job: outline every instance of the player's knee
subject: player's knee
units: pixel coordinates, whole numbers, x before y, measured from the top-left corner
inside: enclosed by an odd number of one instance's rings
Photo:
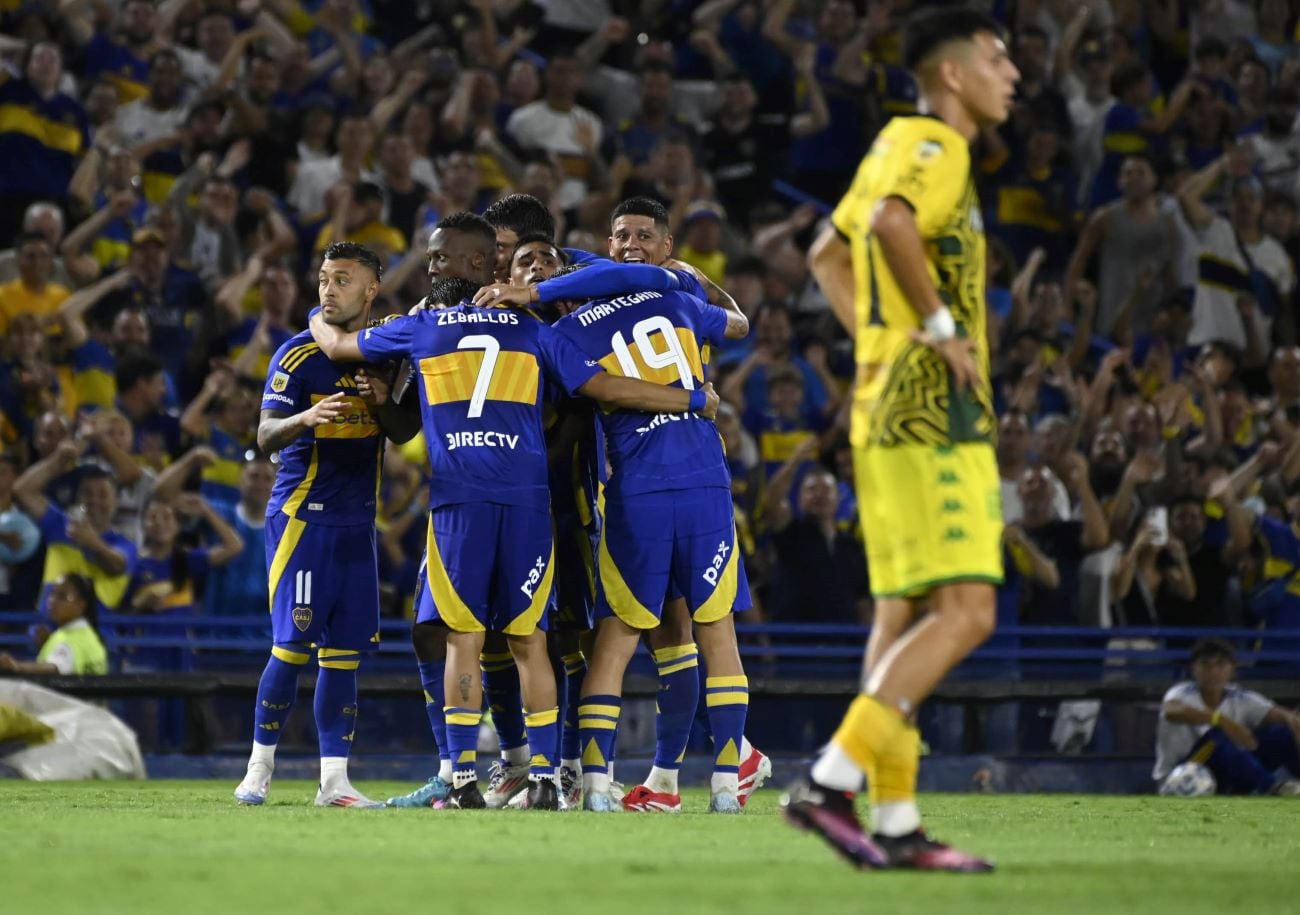
[[[934,595],[933,608],[941,617],[946,625],[960,632],[970,651],[984,643],[993,633],[996,626],[996,603],[992,587],[980,585],[956,585],[943,588]]]
[[[412,626],[411,641],[419,662],[430,662],[443,660],[446,656],[446,648],[447,638],[446,629],[438,625],[427,623],[417,623]]]
[[[305,665],[311,660],[311,647],[308,643],[290,642],[278,642],[273,645],[271,653],[273,657],[283,662],[299,666]]]
[[[648,641],[653,649],[658,649],[687,644],[693,640],[693,628],[690,614],[684,599],[678,598],[665,603],[660,626],[649,632]]]

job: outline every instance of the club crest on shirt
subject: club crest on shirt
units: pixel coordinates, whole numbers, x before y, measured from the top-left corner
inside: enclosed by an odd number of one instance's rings
[[[278,393],[282,393],[287,387],[290,377],[286,372],[276,371],[273,376],[271,384],[272,391]]]
[[[310,608],[306,607],[294,607],[292,611],[292,620],[294,624],[301,632],[305,632],[311,624],[312,616],[312,612]]]
[[[943,150],[943,146],[940,142],[932,140],[925,140],[918,145],[915,152],[915,157],[918,162],[926,162],[942,154]]]

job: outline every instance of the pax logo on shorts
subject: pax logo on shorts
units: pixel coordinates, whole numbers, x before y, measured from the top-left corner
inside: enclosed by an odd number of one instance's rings
[[[725,541],[721,541],[710,565],[705,571],[702,576],[707,583],[716,587],[722,570],[726,563],[726,559],[731,549],[731,545]]]
[[[546,565],[546,558],[539,554],[534,565],[520,589],[523,594],[531,600],[533,597],[536,589],[544,574]]]

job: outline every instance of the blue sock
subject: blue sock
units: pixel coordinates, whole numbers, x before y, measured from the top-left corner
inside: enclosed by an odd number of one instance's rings
[[[748,703],[748,681],[746,675],[723,677],[708,677],[705,682],[706,702],[714,742],[715,758],[714,775],[723,774],[731,775],[738,772]]]
[[[448,743],[453,765],[453,786],[458,788],[477,779],[476,760],[479,727],[482,717],[482,710],[448,706],[444,709],[446,720]]]
[[[447,734],[447,727],[444,710],[445,702],[445,684],[444,679],[446,663],[445,659],[419,663],[418,668],[426,704],[426,711],[440,759],[449,760],[451,756]]]
[[[578,709],[582,686],[586,676],[587,668],[585,657],[581,651],[562,656],[564,671],[564,715],[560,754],[561,759],[568,760],[578,759],[581,753],[578,726]]]
[[[493,724],[497,732],[503,757],[506,751],[524,747],[527,742],[518,670],[510,651],[500,652],[485,652],[480,655],[480,660],[485,698],[491,712]]]
[[[674,770],[679,768],[686,750],[699,701],[700,691],[698,651],[694,643],[655,650],[653,654],[658,671],[659,689],[657,697],[656,750],[653,765],[659,769]]]
[[[357,715],[357,671],[360,661],[359,652],[322,648],[318,650],[319,670],[314,697],[314,708],[321,758],[348,757],[353,740]]]
[[[578,708],[579,738],[582,749],[581,759],[584,776],[590,774],[601,774],[608,775],[610,762],[612,760],[622,702],[621,697],[606,695],[593,695],[582,698]]]
[[[311,656],[306,653],[275,646],[259,682],[256,702],[254,743],[273,747],[278,743],[282,727],[289,714],[296,696],[299,673]]]
[[[530,773],[534,781],[541,778],[554,779],[558,762],[557,756],[558,744],[558,707],[546,710],[524,714],[527,731],[527,741],[531,752]]]

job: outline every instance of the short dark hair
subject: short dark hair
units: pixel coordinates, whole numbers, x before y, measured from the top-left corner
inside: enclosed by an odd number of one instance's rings
[[[542,233],[553,239],[555,235],[556,223],[553,215],[543,202],[531,194],[513,193],[499,199],[484,211],[483,217],[493,228],[503,228],[514,232],[521,238],[526,235]]]
[[[472,300],[479,287],[478,283],[458,277],[442,277],[432,283],[426,301],[431,305],[440,305],[452,307],[466,300]]]
[[[934,8],[920,11],[909,20],[905,28],[903,39],[903,66],[909,70],[915,71],[920,64],[942,45],[955,40],[969,40],[979,33],[986,32],[1001,38],[1004,34],[1003,27],[997,20],[980,11],[967,8]]]
[[[473,236],[478,236],[484,243],[484,250],[489,253],[495,254],[496,236],[494,227],[484,218],[468,211],[460,211],[444,217],[434,226],[434,230],[454,231]]]
[[[1236,652],[1232,645],[1224,639],[1216,637],[1204,637],[1195,642],[1190,653],[1190,659],[1193,663],[1199,660],[1222,657],[1236,664]]]
[[[567,264],[567,256],[561,246],[556,242],[552,236],[544,232],[533,232],[520,236],[511,254],[512,261],[514,254],[525,245],[543,243],[551,246],[555,251],[562,265]]]
[[[1149,78],[1149,71],[1145,65],[1136,61],[1131,61],[1116,68],[1112,75],[1111,82],[1111,93],[1119,98],[1126,94],[1134,86]]]
[[[663,228],[666,233],[670,226],[669,215],[667,210],[661,202],[648,197],[639,196],[625,199],[614,208],[610,218],[611,226],[618,218],[628,215],[644,216],[653,219],[655,225]]]
[[[353,187],[353,200],[358,203],[383,203],[384,197],[382,188],[376,182],[366,181],[357,181]]]
[[[115,383],[118,391],[124,393],[130,391],[140,382],[154,377],[163,371],[163,363],[149,352],[140,352],[124,358],[117,362],[115,372]]]
[[[76,473],[78,487],[88,482],[103,480],[112,484],[116,482],[113,474],[100,465],[92,463],[86,463],[78,466]]]
[[[382,278],[383,268],[382,262],[376,253],[366,246],[353,242],[334,242],[325,249],[323,260],[354,260],[371,270],[377,280]]]
[[[1244,353],[1242,348],[1233,342],[1224,338],[1215,338],[1203,344],[1203,348],[1208,348],[1222,356],[1233,363],[1234,369],[1240,369],[1244,359]]]

